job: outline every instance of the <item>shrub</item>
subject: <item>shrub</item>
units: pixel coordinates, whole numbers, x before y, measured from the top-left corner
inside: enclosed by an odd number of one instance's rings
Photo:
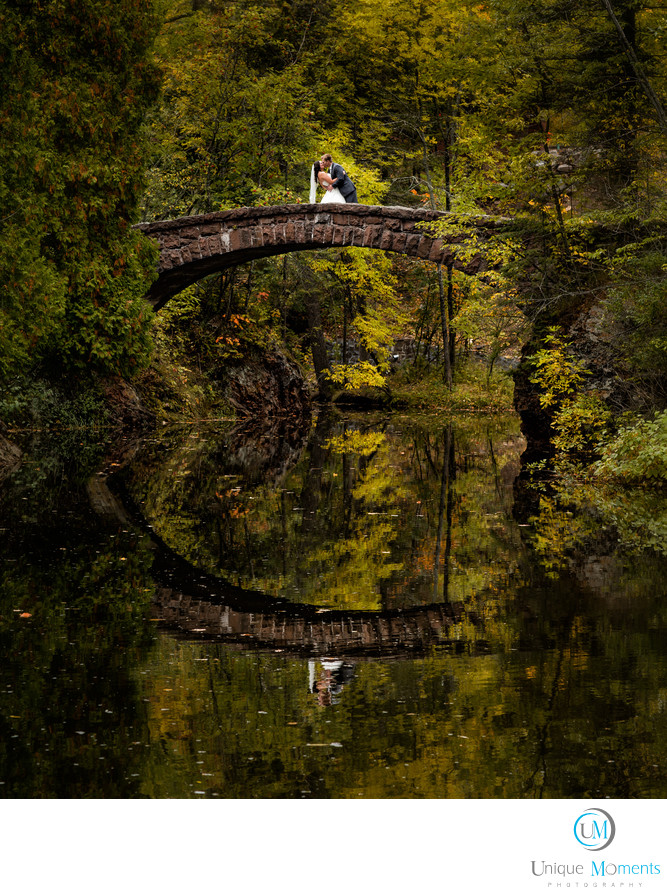
[[[593,465],[594,477],[599,480],[614,480],[627,484],[663,484],[667,482],[667,411],[663,411],[650,420],[642,420],[622,427],[617,434],[603,449],[601,459]]]

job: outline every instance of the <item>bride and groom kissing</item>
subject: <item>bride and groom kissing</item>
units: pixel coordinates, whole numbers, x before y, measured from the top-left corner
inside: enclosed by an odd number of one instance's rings
[[[321,186],[325,191],[320,203],[357,203],[358,199],[355,186],[341,165],[333,162],[331,155],[327,153],[323,155],[319,161],[315,161],[311,170],[310,204],[316,203],[317,185]]]

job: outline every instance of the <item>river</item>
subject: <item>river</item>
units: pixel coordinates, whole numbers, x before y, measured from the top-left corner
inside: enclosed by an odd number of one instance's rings
[[[435,418],[322,414],[312,424],[253,429],[229,425],[179,426],[137,440],[121,439],[99,452],[74,431],[45,439],[0,490],[0,633],[3,657],[0,673],[0,791],[5,798],[650,798],[667,796],[667,612],[664,553],[643,531],[665,515],[664,499],[648,494],[643,519],[581,500],[575,505],[527,487],[520,460],[524,445],[516,417]]]

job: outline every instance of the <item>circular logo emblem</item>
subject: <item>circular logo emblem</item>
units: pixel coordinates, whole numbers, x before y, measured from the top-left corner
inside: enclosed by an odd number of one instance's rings
[[[599,808],[590,808],[577,818],[574,825],[574,834],[577,841],[590,851],[599,851],[611,844],[615,834],[615,824],[610,814]]]

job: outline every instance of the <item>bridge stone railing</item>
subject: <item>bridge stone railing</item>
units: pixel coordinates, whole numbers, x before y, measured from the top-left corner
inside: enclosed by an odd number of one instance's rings
[[[160,248],[159,275],[147,297],[157,310],[183,288],[212,273],[258,258],[304,250],[355,246],[399,253],[437,263],[448,264],[467,273],[478,273],[486,264],[482,250],[473,256],[458,257],[462,247],[469,240],[471,228],[482,240],[507,225],[507,220],[483,216],[457,216],[450,213],[390,206],[298,204],[240,208],[196,216],[140,224],[136,227],[158,242]],[[418,225],[448,219],[461,223],[461,230],[438,239]]]

